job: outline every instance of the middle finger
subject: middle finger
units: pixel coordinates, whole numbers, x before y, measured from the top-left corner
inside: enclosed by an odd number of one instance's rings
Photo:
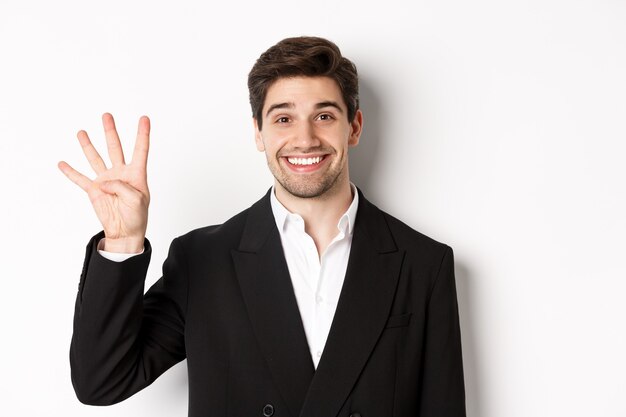
[[[108,152],[113,166],[124,165],[125,163],[123,152],[118,134],[117,133],[113,117],[110,113],[106,113],[102,115],[103,126],[105,131],[105,135],[107,143]]]

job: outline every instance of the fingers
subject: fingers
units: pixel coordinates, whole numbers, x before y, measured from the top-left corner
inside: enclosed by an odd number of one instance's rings
[[[92,181],[88,178],[71,167],[70,165],[63,161],[61,161],[58,165],[59,168],[66,176],[68,178],[82,189],[87,192],[90,185]]]
[[[89,163],[96,173],[99,174],[106,170],[106,166],[100,155],[92,144],[87,134],[84,130],[80,130],[77,135],[79,142],[82,148],[83,152],[87,159]]]
[[[132,164],[136,165],[144,169],[146,168],[149,148],[150,124],[150,119],[146,116],[142,116],[139,121],[138,126],[138,131],[132,158]]]
[[[108,151],[111,162],[113,166],[123,165],[125,162],[122,148],[119,137],[116,130],[115,123],[113,117],[110,113],[105,113],[102,117],[103,126],[104,128]]]

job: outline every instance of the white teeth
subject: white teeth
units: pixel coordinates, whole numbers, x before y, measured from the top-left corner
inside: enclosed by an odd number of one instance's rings
[[[316,157],[310,158],[297,158],[293,157],[287,158],[289,162],[290,163],[294,165],[311,165],[319,163],[323,158],[320,156]]]

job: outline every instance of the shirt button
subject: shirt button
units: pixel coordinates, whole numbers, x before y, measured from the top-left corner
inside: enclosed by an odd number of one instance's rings
[[[263,416],[265,417],[269,417],[273,416],[274,412],[274,408],[272,404],[268,404],[263,407]]]
[[[316,298],[316,300],[317,304],[321,304],[323,301],[324,300],[323,297],[318,295]]]
[[[321,351],[317,351],[316,354],[316,355],[319,359],[322,355],[322,352]]]

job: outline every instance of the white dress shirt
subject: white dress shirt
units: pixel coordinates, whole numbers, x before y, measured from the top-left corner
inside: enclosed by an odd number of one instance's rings
[[[337,225],[338,232],[323,254],[319,254],[312,238],[305,231],[304,221],[300,215],[291,213],[276,199],[273,189],[271,195],[271,206],[280,235],[283,249],[311,355],[316,369],[322,355],[334,316],[345,277],[358,205],[358,193],[355,186],[351,184],[353,200],[347,211],[340,218]]]
[[[271,207],[280,236],[284,253],[313,363],[316,369],[322,355],[336,309],[346,273],[358,205],[358,193],[355,186],[351,184],[353,199],[348,209],[340,218],[337,225],[338,232],[323,254],[319,254],[312,238],[305,231],[304,219],[299,215],[291,213],[278,201],[272,187],[271,198]],[[113,261],[120,262],[138,254],[127,254],[107,252],[102,250],[104,239],[100,240],[97,251],[104,257]]]

